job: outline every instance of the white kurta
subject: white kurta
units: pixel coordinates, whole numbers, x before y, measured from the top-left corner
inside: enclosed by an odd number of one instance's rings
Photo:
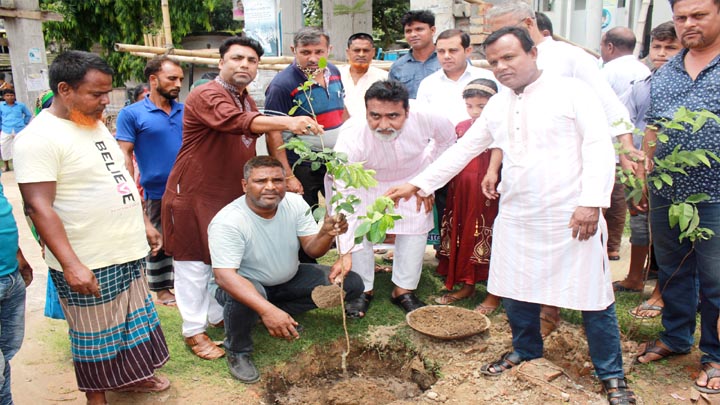
[[[362,201],[355,214],[348,217],[349,229],[340,239],[342,251],[353,244],[355,228],[358,224],[357,217],[366,213],[365,207],[384,194],[387,189],[395,185],[405,183],[418,174],[456,141],[454,126],[447,118],[426,112],[418,113],[411,111],[398,137],[390,142],[380,140],[374,136],[369,127],[365,117],[355,117],[345,122],[341,128],[334,150],[348,154],[349,162],[364,162],[364,168],[376,170],[377,186],[370,189],[339,190],[344,194],[352,193],[359,197]],[[391,234],[424,234],[433,228],[433,219],[432,212],[426,213],[424,209],[417,213],[415,197],[405,201],[401,201],[395,211],[404,218],[397,220]]]
[[[618,97],[622,96],[631,86],[633,82],[646,78],[651,73],[648,67],[631,54],[622,56],[605,63],[601,71],[607,81],[611,86],[613,90]]]
[[[503,150],[502,181],[497,189],[501,194],[499,212],[494,225],[488,289],[493,294],[518,300],[581,310],[603,310],[614,301],[609,264],[605,251],[606,227],[603,217],[599,216],[599,232],[587,241],[573,240],[569,222],[577,206],[605,207],[609,205],[614,176],[614,154],[605,117],[599,101],[583,82],[544,74],[520,94],[507,90],[491,98],[482,115],[463,137],[434,163],[410,182],[426,192],[433,191],[447,182],[473,158],[491,144]]]
[[[370,66],[365,74],[358,79],[357,83],[354,82],[350,72],[350,65],[339,65],[338,69],[341,75],[341,79],[344,89],[344,105],[351,117],[365,117],[366,112],[364,96],[368,88],[377,81],[382,80],[386,80],[388,76],[388,72],[376,67]]]

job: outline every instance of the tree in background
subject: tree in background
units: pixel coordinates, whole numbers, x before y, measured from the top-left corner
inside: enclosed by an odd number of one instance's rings
[[[55,42],[61,50],[72,49],[91,51],[97,44],[102,55],[115,70],[114,85],[122,86],[129,79],[144,80],[142,72],[146,63],[144,59],[126,53],[114,52],[114,43],[143,44],[143,32],[159,31],[162,27],[162,13],[159,0],[100,0],[96,1],[78,0],[41,0],[41,9],[58,12],[64,16],[64,22],[47,22],[43,24],[46,43]],[[173,44],[177,46],[185,36],[193,32],[224,31],[232,31],[241,29],[241,23],[232,19],[233,0],[192,0],[170,2],[170,15]]]

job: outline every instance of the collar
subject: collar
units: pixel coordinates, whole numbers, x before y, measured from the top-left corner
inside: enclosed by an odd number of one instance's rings
[[[407,54],[409,59],[412,61],[420,63],[426,63],[432,59],[435,58],[437,58],[437,54],[435,49],[431,54],[425,61],[421,62],[414,58],[412,49],[410,49],[410,50]]]

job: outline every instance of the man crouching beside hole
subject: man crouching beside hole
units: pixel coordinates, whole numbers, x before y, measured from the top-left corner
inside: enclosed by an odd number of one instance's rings
[[[320,228],[309,212],[309,206],[300,195],[286,192],[286,174],[280,162],[271,156],[258,156],[249,160],[244,167],[243,190],[246,194],[224,207],[213,219],[208,228],[208,237],[214,277],[209,286],[211,292],[223,307],[226,338],[224,342],[230,373],[245,384],[259,381],[260,375],[251,358],[253,347],[251,331],[259,318],[272,336],[289,340],[297,339],[299,326],[292,316],[317,308],[310,296],[315,287],[336,282],[345,277],[344,287],[346,300],[356,299],[363,291],[363,283],[359,276],[348,269],[343,272],[339,262],[331,267],[317,264],[300,264],[296,253],[301,246],[308,255],[318,258],[328,252],[335,237],[347,231],[347,222],[326,216]]]

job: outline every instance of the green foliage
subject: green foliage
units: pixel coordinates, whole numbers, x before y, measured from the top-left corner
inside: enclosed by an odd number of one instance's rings
[[[373,36],[380,39],[375,46],[387,49],[398,40],[404,38],[404,27],[401,26],[400,21],[403,15],[410,10],[410,0],[372,0],[373,16]]]
[[[162,29],[162,13],[159,0],[100,0],[96,1],[76,0],[40,0],[42,9],[58,12],[64,16],[64,22],[44,22],[44,35],[47,43],[54,42],[62,49],[75,49],[89,51],[96,45],[100,47],[102,55],[115,70],[114,85],[121,86],[129,79],[144,80],[142,73],[147,60],[125,53],[113,51],[114,43],[143,44],[143,32],[152,33]],[[239,28],[238,23],[232,20],[232,0],[196,0],[192,1],[174,1],[170,3],[170,16],[172,31],[173,44],[177,46],[185,36],[193,32],[233,29]]]
[[[323,19],[322,0],[302,0],[302,11],[304,19],[304,26],[323,27]]]

